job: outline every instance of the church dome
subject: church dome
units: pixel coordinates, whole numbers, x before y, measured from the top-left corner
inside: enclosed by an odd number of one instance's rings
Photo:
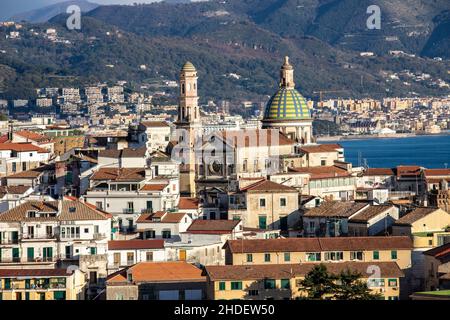
[[[187,61],[184,65],[183,64],[182,71],[193,72],[197,71],[196,70],[195,66],[189,61]]]
[[[289,63],[289,59],[287,56],[284,63],[281,68],[280,75],[280,87],[276,93],[271,98],[267,104],[264,114],[263,122],[265,121],[270,122],[307,120],[311,120],[311,112],[304,97],[295,89],[294,76],[294,67]]]
[[[311,114],[307,104],[306,100],[296,89],[292,88],[291,89],[282,87],[272,96],[267,105],[264,113],[264,117],[263,121],[303,120],[311,120]]]

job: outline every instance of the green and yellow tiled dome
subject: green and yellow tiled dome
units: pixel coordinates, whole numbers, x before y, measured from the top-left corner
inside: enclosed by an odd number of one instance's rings
[[[305,98],[295,89],[291,88],[281,87],[271,98],[268,103],[265,110],[264,117],[264,121],[303,120],[311,120],[311,114],[309,109]]]

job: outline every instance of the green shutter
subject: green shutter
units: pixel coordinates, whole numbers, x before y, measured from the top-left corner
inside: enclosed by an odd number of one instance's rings
[[[284,260],[285,262],[289,262],[290,260],[290,253],[289,252],[285,252],[284,255]]]
[[[263,229],[267,229],[267,217],[265,216],[259,216],[259,228],[265,230]]]
[[[379,251],[373,251],[373,260],[379,260]]]
[[[281,279],[281,288],[284,289],[289,289],[290,287],[290,280],[288,279]]]
[[[391,258],[392,260],[396,260],[397,258],[397,251],[396,250],[392,250],[391,253]]]
[[[66,298],[66,292],[64,291],[55,291],[54,294],[54,300],[65,300]]]
[[[226,283],[224,282],[219,282],[219,290],[222,291],[227,290],[225,289],[226,287]]]
[[[28,249],[27,247],[27,257],[29,261],[35,260],[34,259],[34,249],[33,247],[29,247]]]

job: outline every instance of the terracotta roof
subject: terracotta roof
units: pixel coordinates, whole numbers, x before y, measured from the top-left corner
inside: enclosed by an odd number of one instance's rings
[[[232,130],[227,130],[218,132],[217,135],[235,147],[251,147],[270,146],[289,145],[293,145],[296,143],[284,135],[277,129],[247,129],[238,131]]]
[[[349,222],[367,222],[380,214],[384,213],[389,210],[390,210],[395,207],[392,205],[372,205],[367,208],[362,211],[362,212],[358,213],[354,216],[349,219]]]
[[[4,212],[0,214],[0,221],[12,222],[29,221],[68,221],[91,220],[105,220],[109,218],[103,213],[79,201],[64,200],[62,203],[62,210],[58,216],[58,201],[28,201],[18,206]],[[47,217],[28,217],[27,214],[29,211],[33,211],[41,213],[48,213],[53,215]]]
[[[202,270],[189,263],[182,261],[177,261],[175,262],[142,262],[120,271],[107,277],[107,285],[113,284],[111,285],[127,282],[126,274],[127,272],[131,273],[133,283],[158,282],[202,282],[207,279],[202,274]]]
[[[22,130],[20,131],[14,132],[14,134],[16,134],[24,138],[37,142],[44,143],[49,142],[51,141],[49,137],[46,136],[32,131]]]
[[[350,174],[347,170],[334,166],[322,166],[318,167],[313,167],[295,168],[291,168],[290,170],[295,172],[309,174],[311,180],[320,179],[332,178],[339,177],[346,177],[350,176]]]
[[[427,207],[419,207],[421,208],[416,208],[416,209],[397,220],[396,220],[395,224],[398,225],[410,225],[415,222],[436,211],[440,209],[439,208]]]
[[[341,149],[343,148],[341,145],[337,144],[322,144],[320,145],[304,146],[299,149],[305,153],[322,153],[333,152],[337,152],[337,149]]]
[[[24,193],[32,187],[29,186],[0,186],[0,197],[2,197],[7,194],[13,194],[20,195]]]
[[[0,277],[62,277],[72,275],[68,271],[68,269],[0,269]]]
[[[199,200],[196,198],[192,198],[180,197],[178,207],[181,210],[191,210],[198,209],[199,205]]]
[[[124,181],[141,181],[145,179],[145,169],[141,168],[101,168],[94,173],[90,179],[93,180],[103,180]]]
[[[139,217],[136,222],[139,223],[179,223],[186,215],[186,213],[169,213],[161,211],[159,211],[152,214],[141,214]]]
[[[450,243],[447,243],[438,247],[433,248],[424,252],[422,253],[426,255],[432,256],[438,259],[448,259],[446,258],[450,257]]]
[[[303,263],[299,264],[276,264],[254,265],[233,265],[211,266],[206,266],[203,274],[207,276],[212,281],[248,280],[279,279],[289,279],[295,277],[300,277],[304,276],[316,266],[319,265],[316,263]],[[369,266],[373,265],[373,262],[340,262],[338,263],[323,263],[331,274],[338,274],[343,271],[348,270],[361,274],[363,279],[372,276],[366,272]],[[376,264],[380,269],[380,276],[384,278],[395,278],[404,276],[403,272],[395,262],[377,262]]]
[[[108,241],[108,250],[124,250],[153,249],[164,249],[164,240],[154,239],[156,240],[120,240]]]
[[[367,176],[374,176],[387,175],[391,176],[395,175],[394,169],[388,168],[369,168],[365,170],[364,175]]]
[[[170,184],[145,184],[141,189],[141,191],[162,191]]]
[[[121,150],[112,149],[102,150],[99,151],[99,157],[112,158],[116,159],[123,158],[144,158],[146,154],[147,150],[144,146],[143,148],[139,148],[135,149],[131,148],[128,148]]]
[[[240,189],[242,190],[240,191],[255,192],[298,192],[295,188],[277,183],[269,180],[262,180],[250,185]]]
[[[398,177],[403,176],[416,176],[420,175],[421,171],[421,167],[417,166],[397,166],[397,175]]]
[[[280,252],[315,252],[339,250],[349,251],[354,250],[375,250],[406,249],[410,250],[413,248],[411,239],[406,236],[392,237],[349,237],[327,238],[293,238],[279,239],[231,240],[227,241],[224,248],[229,248],[232,253],[238,253],[242,252],[247,253]]]
[[[240,222],[239,220],[206,220],[196,219],[198,220],[193,220],[191,224],[186,231],[186,233],[212,234],[228,234],[233,232],[233,231]]]
[[[169,127],[169,124],[167,122],[163,121],[145,121],[140,123],[147,128],[152,127]]]
[[[50,152],[42,148],[36,146],[30,143],[0,143],[0,150],[12,150],[18,152],[23,152],[36,151],[39,153],[48,153]]]
[[[450,176],[450,169],[426,169],[424,170],[425,176]]]
[[[369,204],[360,202],[352,202],[330,201],[324,201],[319,207],[315,207],[311,209],[306,210],[304,217],[335,217],[348,218],[364,208],[369,206]]]

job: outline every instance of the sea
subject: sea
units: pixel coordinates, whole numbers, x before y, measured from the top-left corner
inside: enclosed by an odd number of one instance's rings
[[[450,133],[443,135],[422,135],[409,137],[395,138],[379,138],[359,140],[341,140],[337,142],[344,147],[345,153],[345,160],[351,163],[355,166],[365,165],[371,168],[392,168],[401,165],[418,165],[427,168],[450,168]],[[337,143],[335,141],[319,142],[322,143]]]

